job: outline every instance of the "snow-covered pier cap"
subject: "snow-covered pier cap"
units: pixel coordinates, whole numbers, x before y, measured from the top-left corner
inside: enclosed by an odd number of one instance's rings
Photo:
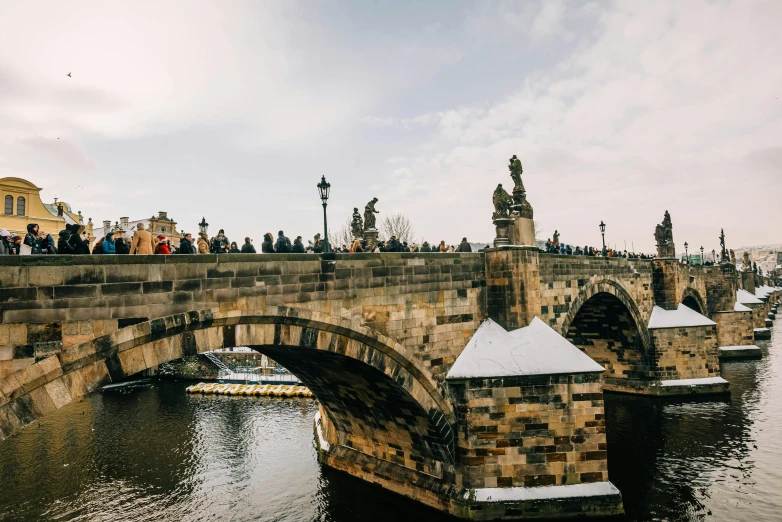
[[[461,379],[585,373],[604,371],[604,367],[597,363],[535,316],[529,326],[509,332],[491,319],[485,320],[478,329],[447,374],[447,379]]]
[[[683,304],[680,304],[676,310],[666,310],[656,305],[653,309],[650,320],[647,329],[673,328],[707,326],[716,326],[715,322]]]

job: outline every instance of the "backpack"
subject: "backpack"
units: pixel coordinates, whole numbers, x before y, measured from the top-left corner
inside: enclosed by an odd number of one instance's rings
[[[291,253],[291,244],[289,238],[283,236],[278,238],[276,245],[276,253]]]

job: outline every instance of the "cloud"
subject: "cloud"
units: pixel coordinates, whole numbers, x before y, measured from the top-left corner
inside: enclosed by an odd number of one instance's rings
[[[651,251],[653,227],[667,207],[680,221],[674,223],[689,241],[712,241],[713,230],[724,226],[751,242],[771,233],[781,219],[768,209],[755,209],[756,217],[749,224],[742,209],[757,197],[757,184],[768,181],[758,164],[776,172],[775,188],[780,189],[777,149],[782,122],[782,106],[776,98],[782,84],[782,72],[775,65],[775,50],[781,43],[772,20],[779,20],[781,6],[774,4],[688,2],[684,3],[618,3],[598,14],[596,27],[572,45],[572,51],[562,61],[534,71],[503,100],[464,106],[435,113],[436,129],[419,149],[430,149],[407,164],[395,162],[394,169],[408,167],[411,177],[426,179],[415,197],[406,189],[407,181],[398,181],[404,196],[429,202],[413,221],[425,220],[426,212],[449,216],[450,223],[474,237],[488,238],[492,231],[488,218],[479,219],[475,212],[454,212],[449,208],[469,193],[468,203],[490,216],[490,196],[494,181],[510,182],[504,169],[510,154],[519,154],[525,166],[525,183],[531,201],[546,230],[558,228],[570,242],[595,242],[600,238],[592,224],[604,219],[613,225],[614,238],[634,238],[636,245]],[[552,2],[537,14],[532,25],[542,38],[550,36],[562,19],[562,11]]]

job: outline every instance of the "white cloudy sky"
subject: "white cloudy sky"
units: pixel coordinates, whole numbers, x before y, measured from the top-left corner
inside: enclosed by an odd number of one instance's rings
[[[782,66],[782,2],[732,1],[622,2],[328,2],[150,1],[116,2],[0,0],[0,176],[21,176],[45,188],[43,198],[66,200],[98,223],[125,215],[140,219],[164,209],[190,232],[202,216],[236,240],[283,228],[288,235],[310,237],[322,227],[322,211],[315,186],[323,174],[333,185],[328,215],[335,226],[376,195],[381,213],[401,212],[411,217],[418,235],[430,241],[489,241],[493,236],[491,194],[498,181],[511,186],[506,163],[513,153],[522,158],[527,193],[547,237],[557,228],[565,242],[599,244],[598,222],[605,220],[609,244],[652,250],[654,227],[666,209],[672,213],[676,243],[716,248],[719,229],[724,226],[729,246],[780,242],[782,215],[778,201],[782,186]]]

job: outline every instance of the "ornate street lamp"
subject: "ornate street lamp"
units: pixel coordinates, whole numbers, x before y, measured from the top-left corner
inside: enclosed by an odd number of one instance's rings
[[[701,265],[703,265],[705,261],[704,258],[704,247],[702,246],[700,247],[701,257]]]
[[[206,234],[209,224],[205,221],[205,217],[201,217],[203,218],[199,224],[199,231],[202,233]]]
[[[602,253],[603,256],[606,256],[607,252],[605,242],[605,232],[606,224],[601,220],[599,227],[601,231],[602,237],[603,246]]]
[[[324,229],[323,252],[330,252],[328,240],[327,223],[327,215],[326,213],[327,201],[329,197],[330,188],[330,184],[325,180],[325,176],[322,176],[321,182],[317,185],[322,202],[324,213]]]
[[[688,249],[688,242],[686,242],[684,243],[685,251],[685,259],[687,260],[687,264],[689,264]]]

